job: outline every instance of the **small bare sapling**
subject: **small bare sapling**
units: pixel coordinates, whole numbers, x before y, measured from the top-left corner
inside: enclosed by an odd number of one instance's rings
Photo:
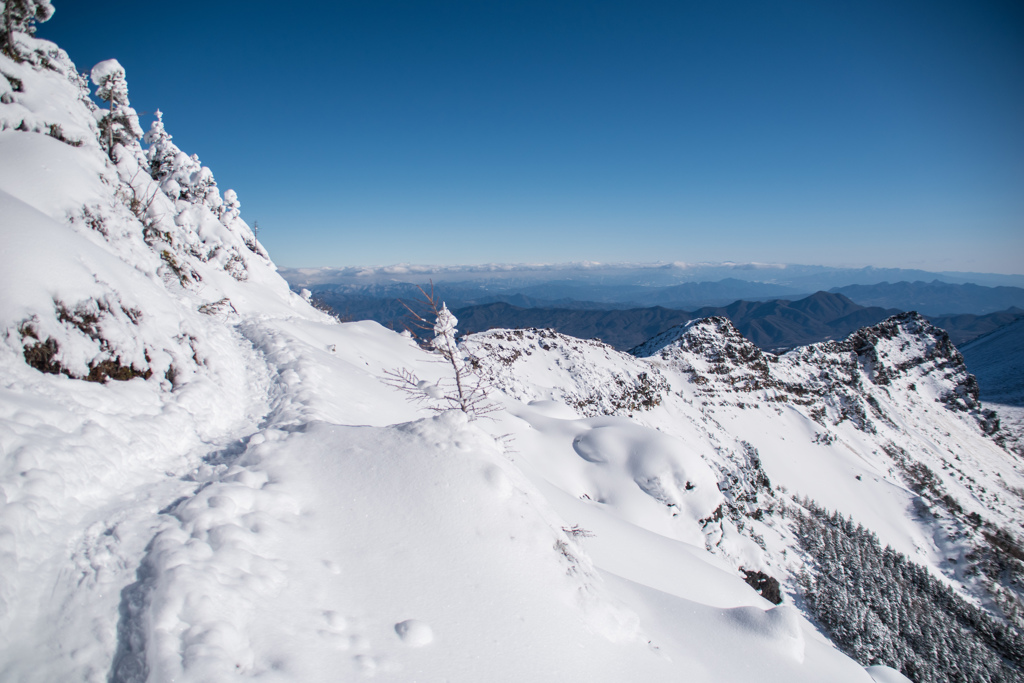
[[[457,319],[447,308],[443,301],[439,308],[432,284],[429,293],[421,287],[417,286],[422,295],[416,306],[422,313],[406,303],[401,302],[409,313],[406,329],[418,340],[423,347],[433,351],[440,357],[437,361],[448,364],[452,370],[450,376],[432,383],[421,379],[413,372],[405,368],[385,372],[386,383],[406,393],[410,401],[424,404],[432,410],[440,412],[458,408],[472,420],[496,411],[499,407],[488,399],[490,384],[478,369],[479,363],[457,340]]]

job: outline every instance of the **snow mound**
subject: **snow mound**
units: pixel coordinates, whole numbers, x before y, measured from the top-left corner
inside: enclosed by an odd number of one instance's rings
[[[394,626],[395,631],[404,643],[412,647],[422,647],[432,642],[434,638],[432,630],[428,624],[422,621],[415,619],[409,619],[398,623]]]

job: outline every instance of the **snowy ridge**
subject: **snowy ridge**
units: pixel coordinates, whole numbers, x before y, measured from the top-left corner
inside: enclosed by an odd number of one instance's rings
[[[769,364],[776,361],[775,356],[762,351],[742,336],[729,320],[723,317],[711,317],[690,322],[670,329],[630,351],[632,355],[643,358],[660,353],[663,360],[675,363],[680,370],[693,373],[695,384],[706,384],[710,378],[737,391],[752,391],[776,384],[771,378]]]

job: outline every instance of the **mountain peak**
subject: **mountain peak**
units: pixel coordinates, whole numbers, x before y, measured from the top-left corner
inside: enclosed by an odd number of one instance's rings
[[[880,385],[888,384],[892,379],[913,367],[931,363],[935,369],[965,375],[963,394],[968,401],[968,407],[976,407],[977,397],[977,384],[966,372],[963,357],[953,344],[945,331],[933,325],[917,312],[912,311],[895,315],[877,324],[859,329],[841,342],[823,342],[819,346],[834,352],[855,354],[873,383]]]

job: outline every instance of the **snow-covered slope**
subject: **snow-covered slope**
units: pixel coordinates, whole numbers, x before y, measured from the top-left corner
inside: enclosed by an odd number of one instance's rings
[[[539,330],[498,330],[471,336],[466,343],[502,391],[522,401],[568,403],[582,417],[600,411],[625,415],[659,435],[678,438],[681,453],[699,457],[715,474],[723,499],[712,515],[694,511],[702,488],[680,457],[654,477],[639,467],[611,478],[620,484],[631,482],[650,497],[643,508],[599,477],[616,462],[591,458],[585,446],[594,427],[593,418],[577,420],[576,432],[553,429],[519,407],[507,411],[530,426],[517,438],[531,444],[516,458],[540,485],[561,491],[563,514],[604,536],[625,523],[691,545],[699,528],[705,547],[738,574],[759,572],[779,580],[788,600],[802,605],[809,559],[791,519],[806,505],[837,511],[869,529],[884,544],[930,570],[933,576],[1019,628],[1023,552],[1017,540],[1024,531],[1024,466],[1002,446],[1007,435],[992,412],[979,404],[977,385],[945,333],[914,314],[904,314],[851,335],[847,340],[804,347],[779,357],[764,353],[742,337],[726,319],[710,318],[675,328],[633,351],[642,358],[617,353],[607,347]],[[633,563],[594,551],[599,566],[625,576],[651,571],[644,555],[627,553]],[[635,444],[627,452],[646,455],[655,449]],[[515,419],[501,426],[517,434]],[[645,458],[634,454],[632,463],[645,463]]]
[[[158,118],[141,147],[119,64],[106,62],[92,76],[120,98],[116,118],[90,101],[85,81],[59,47],[15,31],[16,44],[0,56],[0,673],[3,681],[422,680],[485,681],[890,681],[901,677],[886,667],[864,668],[834,648],[802,599],[797,580],[808,565],[793,516],[802,514],[783,486],[856,518],[962,593],[1002,615],[1016,597],[979,541],[995,533],[1019,534],[1023,478],[1017,463],[984,432],[993,429],[953,348],[919,318],[901,318],[838,342],[775,357],[759,353],[720,320],[698,322],[651,346],[647,359],[544,331],[495,331],[466,340],[499,410],[475,422],[459,411],[433,413],[393,387],[397,372],[419,377],[426,397],[453,369],[409,338],[368,322],[339,324],[290,291],[240,215],[234,192],[220,192],[208,168],[176,147]]]

